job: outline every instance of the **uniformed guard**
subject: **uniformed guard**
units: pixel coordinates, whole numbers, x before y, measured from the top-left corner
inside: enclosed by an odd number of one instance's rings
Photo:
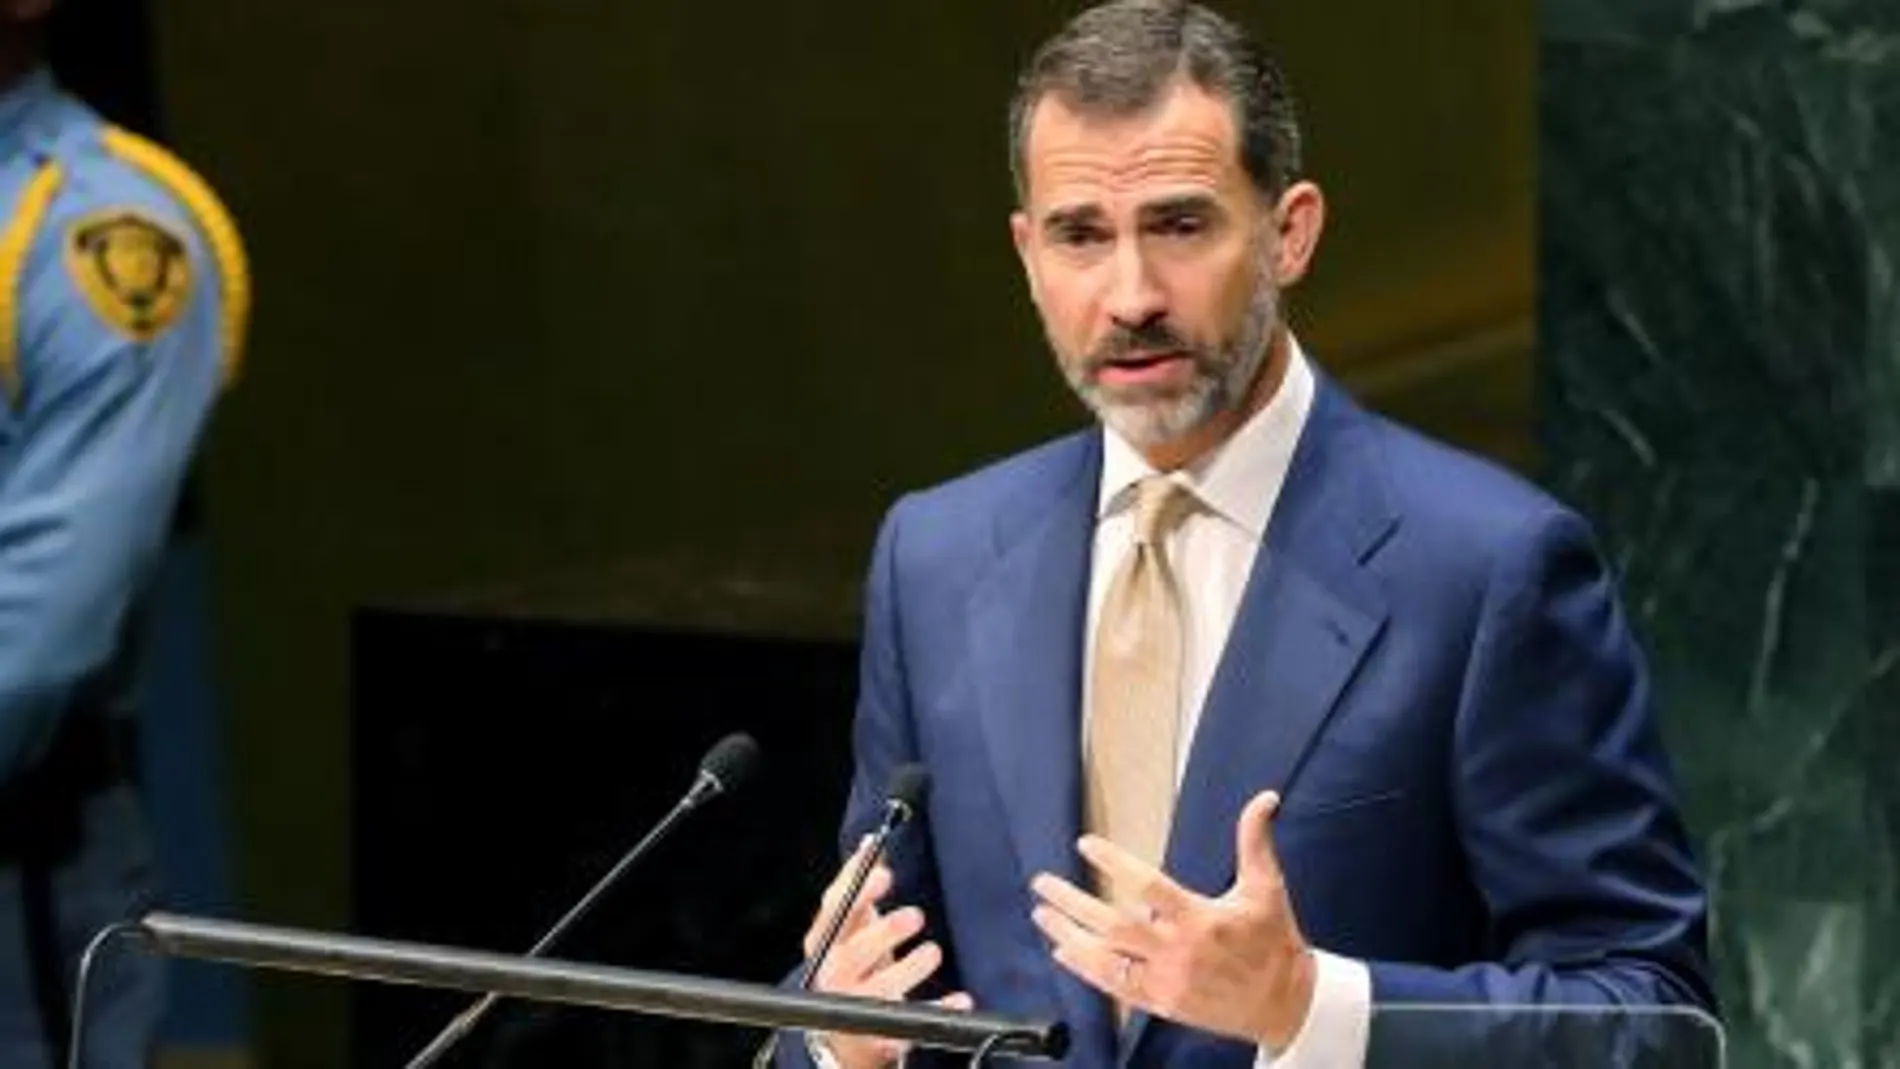
[[[0,303],[0,1068],[63,1069],[77,961],[93,933],[150,906],[156,870],[136,788],[133,632],[140,602],[164,548],[180,489],[213,404],[237,369],[248,309],[248,280],[237,231],[206,185],[170,154],[103,121],[57,87],[40,60],[39,37],[50,0],[0,0]],[[88,993],[87,1065],[99,1069],[142,1069],[149,1064],[162,1001],[160,965],[150,956],[122,951],[105,956]]]

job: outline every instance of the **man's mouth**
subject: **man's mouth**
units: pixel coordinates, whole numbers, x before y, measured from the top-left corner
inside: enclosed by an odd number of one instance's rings
[[[1179,350],[1157,350],[1121,353],[1101,363],[1097,377],[1104,385],[1119,386],[1163,385],[1192,369],[1193,361],[1190,354]]]
[[[1107,366],[1136,370],[1153,367],[1169,361],[1184,359],[1187,354],[1173,350],[1135,352],[1119,355],[1106,361]]]

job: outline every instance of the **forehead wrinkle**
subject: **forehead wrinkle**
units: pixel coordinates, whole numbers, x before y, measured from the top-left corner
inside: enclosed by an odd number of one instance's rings
[[[1229,147],[1221,138],[1183,134],[1132,148],[1057,145],[1037,154],[1036,167],[1049,200],[1071,202],[1079,195],[1098,194],[1120,196],[1147,185],[1176,194],[1192,190],[1221,191],[1228,183],[1230,166]]]

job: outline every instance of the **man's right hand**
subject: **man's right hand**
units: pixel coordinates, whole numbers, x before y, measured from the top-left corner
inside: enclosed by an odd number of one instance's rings
[[[812,990],[899,1002],[936,972],[944,957],[938,944],[925,940],[898,958],[897,948],[922,932],[926,920],[921,910],[910,906],[884,914],[877,905],[892,889],[892,873],[881,863],[871,873],[842,926],[836,943],[813,979]],[[884,1069],[902,1059],[906,1048],[901,1042],[865,1036],[825,1033],[816,1036],[841,1069]],[[815,953],[828,922],[847,890],[850,875],[870,846],[867,839],[845,863],[827,889],[802,943],[807,960]],[[957,992],[936,1001],[946,1008],[970,1010],[973,1002],[966,993]]]

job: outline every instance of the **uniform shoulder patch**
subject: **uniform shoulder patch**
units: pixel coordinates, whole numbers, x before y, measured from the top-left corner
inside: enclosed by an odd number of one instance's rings
[[[132,208],[114,208],[88,214],[69,225],[64,241],[64,261],[73,282],[92,307],[110,326],[138,341],[149,341],[159,336],[175,322],[185,306],[193,282],[188,246],[177,233],[145,212]]]

